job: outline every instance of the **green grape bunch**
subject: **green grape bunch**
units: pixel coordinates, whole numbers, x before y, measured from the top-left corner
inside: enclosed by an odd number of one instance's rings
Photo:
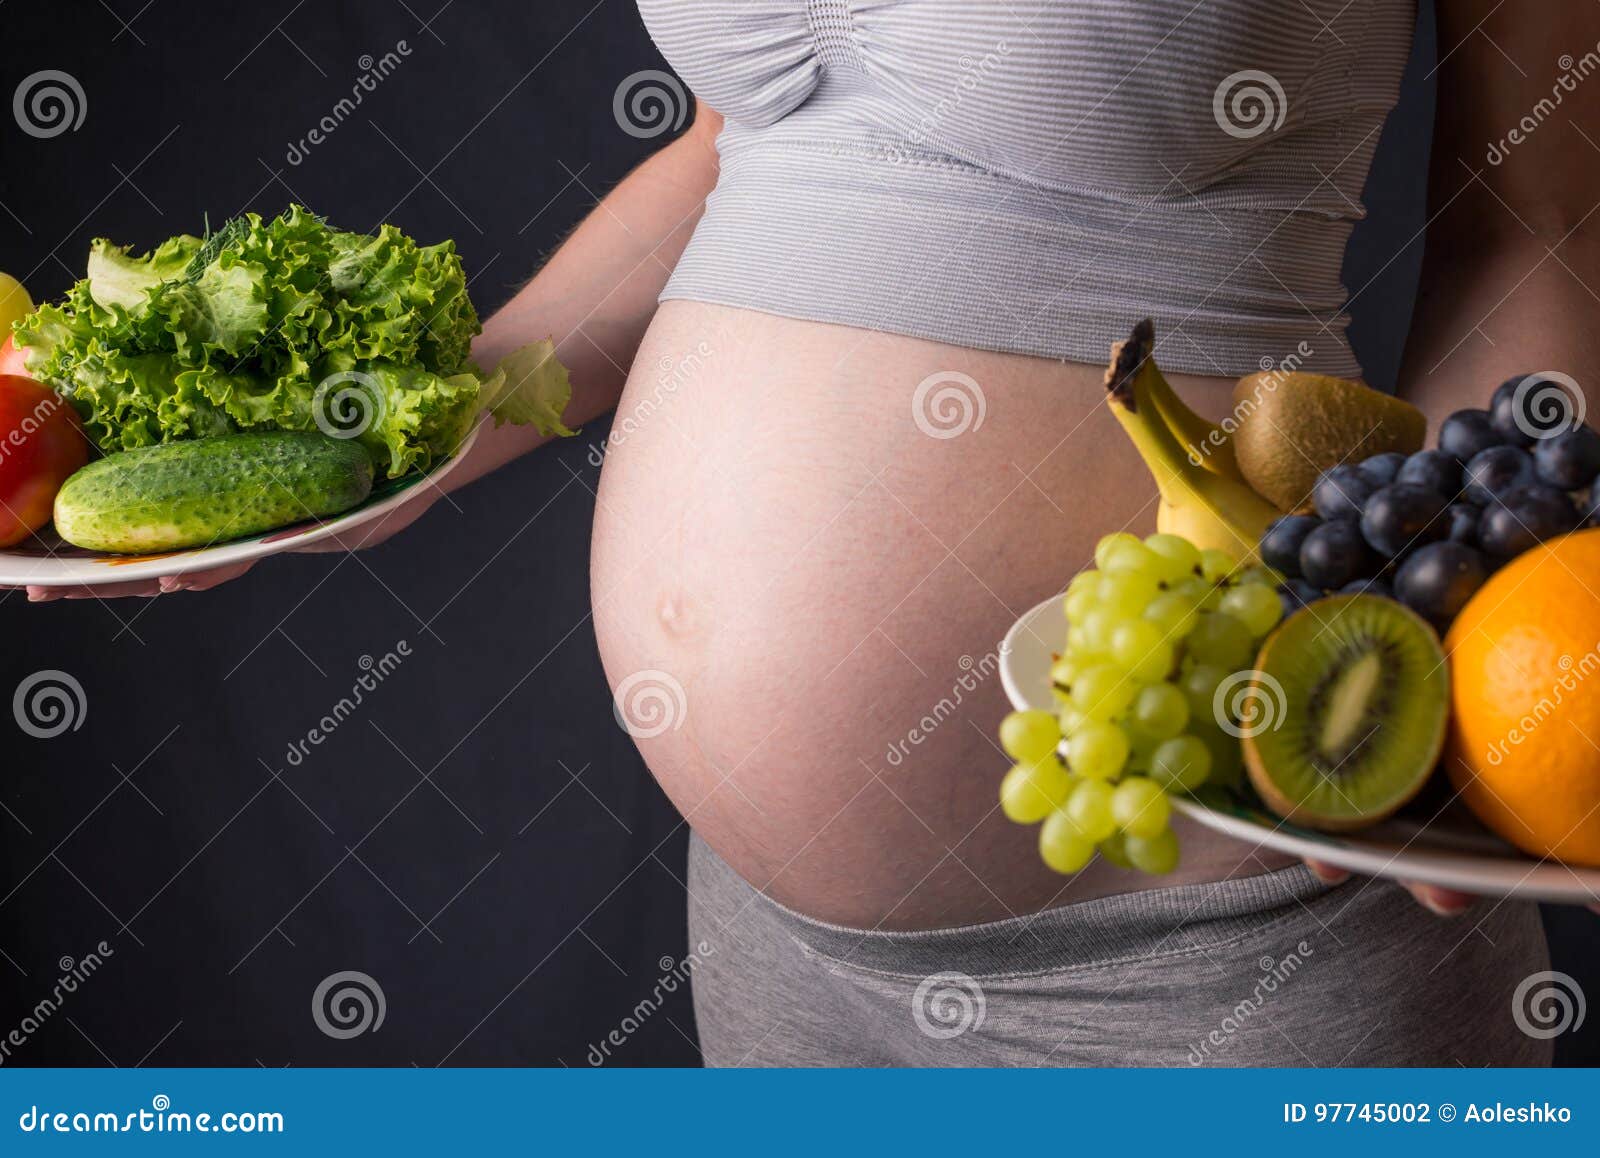
[[[1020,825],[1039,824],[1039,853],[1047,867],[1064,874],[1076,873],[1099,853],[1115,865],[1154,874],[1170,873],[1180,861],[1179,841],[1170,826],[1173,793],[1192,793],[1204,784],[1238,786],[1242,765],[1235,721],[1218,718],[1217,688],[1234,673],[1250,668],[1264,638],[1283,616],[1279,576],[1266,567],[1243,567],[1223,550],[1202,550],[1175,534],[1154,534],[1144,539],[1120,531],[1102,538],[1094,551],[1095,568],[1074,576],[1065,593],[1066,645],[1050,671],[1057,711],[1035,709],[1012,712],[1000,722],[999,741],[1014,763],[999,786],[1004,815]]]

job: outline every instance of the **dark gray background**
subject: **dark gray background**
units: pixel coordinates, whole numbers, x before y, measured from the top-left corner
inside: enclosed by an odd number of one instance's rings
[[[582,1064],[684,951],[683,827],[614,721],[588,618],[587,551],[597,473],[586,453],[607,431],[601,422],[440,505],[401,539],[355,558],[283,555],[219,591],[139,601],[28,606],[19,593],[0,599],[0,691],[43,666],[71,672],[88,697],[82,728],[48,741],[7,733],[0,811],[0,1034],[51,989],[60,957],[81,958],[104,939],[114,955],[13,1058],[11,1064]],[[1,93],[38,68],[62,69],[82,82],[89,112],[78,132],[36,141],[0,117],[0,263],[43,299],[70,285],[94,235],[145,246],[248,208],[271,215],[296,199],[353,230],[391,221],[425,242],[454,237],[485,315],[506,299],[602,193],[656,146],[620,131],[610,102],[622,77],[661,64],[628,0],[546,0],[542,3],[385,0],[227,6],[179,0],[7,6],[7,41],[25,46],[0,71]],[[1403,103],[1386,131],[1345,273],[1356,298],[1354,340],[1374,383],[1393,383],[1415,284],[1431,94],[1432,28],[1426,12]],[[317,982],[342,969],[371,973],[388,999],[382,1030],[343,1041],[319,1033],[309,1012]],[[361,656],[379,657],[404,639],[413,653],[347,724],[297,768],[284,754],[353,685]],[[681,989],[612,1055],[612,1064],[693,1064],[697,1059],[688,995]],[[325,142],[294,166],[285,153],[356,81],[364,54],[380,57],[403,39],[412,53]],[[1561,967],[1599,994],[1591,916],[1550,912]],[[1596,1019],[1560,1041],[1566,1060],[1596,1058]]]

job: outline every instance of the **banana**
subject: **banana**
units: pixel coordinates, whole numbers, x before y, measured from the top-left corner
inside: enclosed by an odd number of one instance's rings
[[[1282,513],[1272,504],[1236,478],[1199,465],[1183,443],[1198,449],[1194,439],[1175,434],[1157,399],[1163,392],[1198,424],[1205,424],[1176,398],[1152,360],[1153,325],[1147,320],[1138,323],[1129,339],[1115,344],[1106,376],[1108,405],[1152,472],[1159,489],[1158,530],[1182,536],[1201,548],[1221,549],[1241,560],[1255,560],[1259,540],[1268,523]]]
[[[1151,358],[1147,357],[1147,382],[1154,406],[1191,461],[1218,475],[1231,479],[1243,485],[1249,486],[1237,463],[1233,444],[1228,431],[1221,426],[1207,421],[1188,406],[1175,391]],[[1154,338],[1152,325],[1146,342]],[[1139,338],[1140,329],[1136,326],[1134,338]],[[1150,325],[1148,318],[1138,326]]]

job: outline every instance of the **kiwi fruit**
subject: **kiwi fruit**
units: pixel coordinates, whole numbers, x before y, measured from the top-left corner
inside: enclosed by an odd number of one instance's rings
[[[1324,598],[1290,616],[1264,643],[1251,684],[1264,708],[1257,725],[1243,734],[1243,757],[1252,784],[1269,807],[1283,818],[1319,830],[1344,831],[1369,825],[1395,812],[1419,792],[1437,763],[1445,736],[1450,696],[1448,664],[1435,631],[1414,612],[1389,599],[1367,594]]]
[[[1357,462],[1392,451],[1409,455],[1423,447],[1427,426],[1425,416],[1411,404],[1353,381],[1309,373],[1269,371],[1240,378],[1233,393],[1235,427],[1230,438],[1239,470],[1253,489],[1286,512],[1309,512],[1312,490],[1321,472],[1343,462]]]

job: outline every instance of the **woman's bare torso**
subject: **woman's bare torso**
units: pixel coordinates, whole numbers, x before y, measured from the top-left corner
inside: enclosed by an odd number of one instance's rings
[[[1152,530],[1155,487],[1102,405],[1101,368],[991,352],[693,302],[669,301],[657,312],[619,405],[601,481],[593,553],[594,621],[612,686],[634,677],[682,687],[681,700],[638,732],[650,769],[689,822],[743,876],[781,902],[819,919],[861,927],[923,928],[990,920],[1140,887],[1258,873],[1283,862],[1184,824],[1184,865],[1159,883],[1100,863],[1074,878],[1058,877],[1040,864],[1032,835],[999,814],[996,787],[1008,763],[993,739],[1005,706],[994,649],[1013,619],[1087,563],[1097,537],[1114,529]],[[1232,383],[1216,378],[1176,379],[1196,408],[1220,414]]]

